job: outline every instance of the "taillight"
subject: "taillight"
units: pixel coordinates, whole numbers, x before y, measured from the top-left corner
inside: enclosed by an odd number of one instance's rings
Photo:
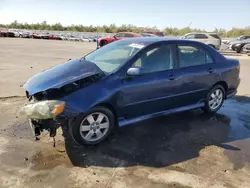
[[[238,65],[236,69],[239,71],[240,71],[240,65]]]

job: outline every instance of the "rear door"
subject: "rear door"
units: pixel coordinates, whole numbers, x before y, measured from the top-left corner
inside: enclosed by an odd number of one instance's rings
[[[120,94],[120,107],[122,111],[124,118],[131,118],[139,116],[151,114],[157,112],[164,111],[173,108],[175,105],[174,97],[178,94],[176,88],[180,87],[179,86],[179,82],[174,79],[173,74],[173,70],[175,66],[175,45],[167,44],[163,44],[151,48],[142,53],[138,58],[133,64],[132,67],[139,67],[141,71],[140,75],[131,77],[126,77],[121,80],[123,86],[122,86]]]
[[[177,100],[178,102],[176,107],[191,105],[200,103],[204,101],[205,96],[210,88],[215,83],[218,78],[218,74],[216,71],[216,65],[211,55],[204,49],[202,47],[191,44],[185,43],[187,44],[177,44],[178,67],[174,73],[174,76],[179,78],[181,82],[181,87],[179,87],[179,95]]]
[[[201,42],[205,43],[206,45],[208,42],[208,37],[204,34],[195,34],[195,40]]]

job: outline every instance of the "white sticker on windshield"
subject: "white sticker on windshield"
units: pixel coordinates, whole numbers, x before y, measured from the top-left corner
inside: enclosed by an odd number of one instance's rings
[[[135,48],[141,49],[145,46],[141,44],[132,43],[129,45],[128,46]]]

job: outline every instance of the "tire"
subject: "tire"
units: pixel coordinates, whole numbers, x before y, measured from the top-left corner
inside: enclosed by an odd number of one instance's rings
[[[21,35],[19,35],[19,38],[23,38],[23,36]]]
[[[115,117],[113,113],[107,108],[103,107],[94,107],[94,108],[90,110],[90,111],[83,115],[81,115],[71,122],[69,128],[70,134],[72,137],[78,144],[83,145],[96,145],[103,141],[111,134],[114,129],[115,125]],[[103,115],[103,117],[100,122],[97,118],[101,118]],[[103,128],[100,127],[107,127],[107,129]],[[93,119],[90,118],[92,117]]]
[[[236,49],[237,54],[238,53],[241,53],[242,49],[242,47],[240,47]]]
[[[205,107],[203,109],[205,112],[210,113],[215,113],[220,109],[223,104],[225,97],[225,89],[220,85],[215,85],[208,93],[206,96],[205,101]],[[212,99],[214,102],[215,103],[212,103]],[[215,97],[217,98],[213,100],[214,97],[215,98]],[[219,90],[219,95],[218,93]],[[213,104],[215,105],[212,105]]]
[[[106,45],[108,43],[106,42],[108,41],[104,40],[100,42],[100,47],[102,47]]]

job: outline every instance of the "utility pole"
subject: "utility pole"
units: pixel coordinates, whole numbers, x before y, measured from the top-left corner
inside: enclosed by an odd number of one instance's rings
[[[189,29],[192,23],[192,21],[191,21],[188,26]]]

